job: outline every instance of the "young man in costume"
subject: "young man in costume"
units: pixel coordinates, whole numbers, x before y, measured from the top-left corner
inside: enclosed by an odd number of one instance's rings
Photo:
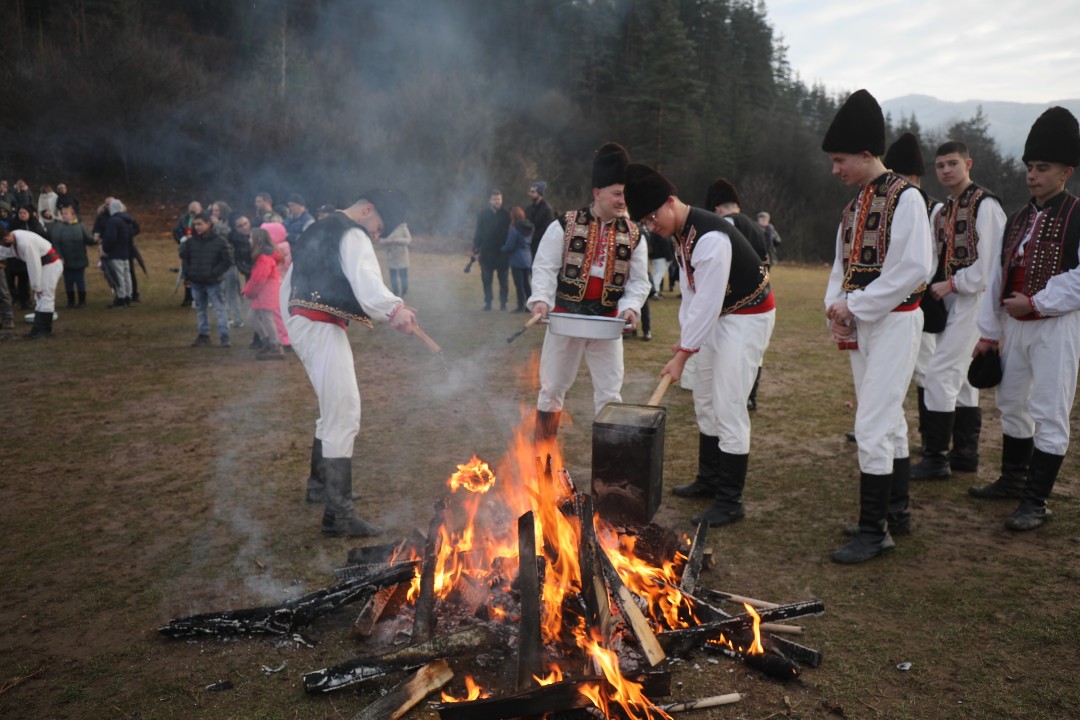
[[[307,501],[325,503],[321,532],[329,536],[367,537],[379,533],[379,528],[354,514],[352,491],[352,458],[354,442],[360,426],[361,406],[352,351],[346,330],[351,319],[371,328],[373,319],[386,320],[395,329],[409,335],[415,325],[415,313],[385,286],[373,246],[383,232],[404,223],[407,202],[401,192],[379,188],[364,193],[350,208],[333,214],[307,228],[291,247],[292,265],[281,285],[281,303],[293,349],[304,365],[319,400],[319,411],[311,457],[311,472],[307,486]]]
[[[713,506],[693,518],[694,523],[708,522],[711,527],[725,525],[745,517],[742,497],[748,466],[751,428],[747,400],[775,325],[775,305],[761,248],[756,248],[728,221],[707,210],[691,207],[678,198],[676,187],[653,168],[633,163],[627,170],[627,200],[632,218],[643,222],[650,233],[674,237],[683,286],[679,315],[680,339],[662,373],[678,380],[689,357],[698,355],[693,393],[699,429],[699,473],[694,482],[672,489],[680,497],[713,497]]]
[[[13,258],[21,260],[26,264],[29,286],[35,297],[34,320],[27,337],[36,338],[51,335],[53,318],[55,307],[55,292],[56,286],[63,272],[63,263],[58,253],[49,240],[34,232],[26,230],[8,230],[0,227],[0,261]]]
[[[946,319],[927,362],[923,379],[925,412],[922,418],[923,460],[912,468],[913,480],[950,478],[952,469],[977,471],[981,416],[977,390],[967,382],[967,372],[979,334],[975,319],[994,261],[999,254],[1005,215],[997,198],[970,179],[973,162],[965,144],[953,141],[940,145],[935,154],[935,168],[939,180],[949,193],[949,197],[932,219],[937,266],[929,291],[934,300],[944,303]]]
[[[821,145],[832,163],[832,173],[849,186],[858,186],[859,194],[846,207],[836,237],[836,254],[825,297],[826,314],[833,338],[849,352],[858,405],[855,421],[860,470],[860,512],[857,535],[831,555],[838,563],[859,563],[895,549],[889,526],[901,532],[910,527],[908,495],[910,467],[903,402],[913,371],[924,317],[917,310],[932,268],[932,242],[925,201],[909,182],[886,169],[881,159],[885,149],[885,122],[879,103],[862,89],[851,95],[836,115]]]
[[[546,318],[551,311],[624,318],[631,328],[636,327],[642,306],[650,291],[647,244],[641,241],[639,228],[627,218],[623,186],[629,157],[625,149],[616,143],[607,143],[596,152],[592,169],[592,204],[568,213],[545,229],[533,262],[532,293],[526,304],[531,314]],[[539,440],[555,436],[567,390],[572,386],[584,356],[593,384],[594,411],[598,413],[607,402],[620,402],[624,368],[622,341],[570,337],[546,332],[540,362],[540,389],[537,405],[536,435]]]
[[[1030,202],[1007,219],[998,261],[993,264],[986,292],[978,313],[978,326],[981,336],[974,352],[979,355],[999,346],[1003,376],[995,394],[1004,433],[1001,476],[994,483],[969,489],[973,496],[983,498],[1019,498],[1020,504],[1004,524],[1010,530],[1029,530],[1039,527],[1052,515],[1046,505],[1059,473],[1070,438],[1070,413],[1075,397],[1080,348],[1080,200],[1064,188],[1080,161],[1080,128],[1075,117],[1063,107],[1050,108],[1031,127],[1022,158],[1027,168],[1027,185],[1032,194]]]

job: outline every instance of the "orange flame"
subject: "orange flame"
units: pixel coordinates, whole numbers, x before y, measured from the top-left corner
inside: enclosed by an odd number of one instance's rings
[[[609,717],[608,698],[621,706],[629,720],[645,720],[649,718],[665,718],[671,720],[670,716],[651,702],[642,691],[642,685],[625,678],[620,671],[616,653],[602,646],[598,637],[582,637],[578,639],[589,656],[595,661],[608,684],[609,693],[598,687],[594,690],[588,685],[589,693],[583,687],[581,691],[591,702]]]
[[[532,677],[537,681],[538,685],[543,686],[550,685],[562,681],[564,676],[560,668],[557,664],[551,663],[551,669],[548,675],[542,678],[535,675]]]
[[[760,626],[761,622],[760,616],[750,604],[743,602],[744,607],[753,620],[753,633],[754,639],[752,645],[747,649],[747,654],[764,654],[765,651],[761,642]]]
[[[466,696],[457,698],[445,692],[441,693],[442,701],[448,703],[474,701],[478,699],[490,697],[490,693],[483,690],[476,682],[472,676],[465,676]]]

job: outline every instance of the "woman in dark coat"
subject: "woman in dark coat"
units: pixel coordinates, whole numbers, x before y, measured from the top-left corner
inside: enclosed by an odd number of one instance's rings
[[[49,238],[63,260],[64,270],[63,275],[68,307],[84,307],[86,303],[86,294],[85,271],[89,264],[86,248],[95,244],[87,230],[78,220],[73,207],[67,206],[60,210],[60,219],[51,226]],[[78,300],[76,305],[75,297],[77,291]]]

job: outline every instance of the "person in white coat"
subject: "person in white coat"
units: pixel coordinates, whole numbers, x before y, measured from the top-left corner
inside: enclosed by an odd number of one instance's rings
[[[6,230],[0,230],[0,258],[17,258],[26,264],[28,276],[28,283],[35,297],[34,323],[27,337],[36,338],[52,334],[52,324],[55,307],[55,292],[57,284],[63,272],[63,262],[54,246],[45,238],[38,234],[27,230]]]

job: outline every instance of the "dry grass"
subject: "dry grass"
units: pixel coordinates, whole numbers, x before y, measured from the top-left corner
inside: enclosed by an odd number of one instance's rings
[[[4,585],[0,681],[47,669],[0,694],[0,716],[38,718],[351,717],[367,700],[349,695],[313,698],[301,693],[299,674],[352,656],[342,616],[316,625],[321,644],[310,650],[264,640],[167,642],[155,635],[158,624],[181,614],[276,601],[330,583],[328,568],[342,563],[350,543],[318,536],[319,511],[300,500],[316,403],[299,362],[254,363],[245,349],[249,332],[234,330],[232,350],[189,348],[195,320],[172,293],[174,244],[164,236],[141,238],[151,269],[141,307],[107,312],[101,279],[93,278],[91,309],[61,313],[53,340],[0,342],[8,420],[0,466]],[[754,432],[745,522],[713,533],[717,564],[703,582],[712,587],[778,601],[821,598],[829,612],[806,623],[805,643],[825,651],[825,664],[789,686],[762,679],[725,660],[676,664],[679,698],[736,690],[747,694],[741,705],[699,712],[698,717],[1057,718],[1080,716],[1080,696],[1072,675],[1080,660],[1080,517],[1074,456],[1067,459],[1056,494],[1054,522],[1034,534],[1012,535],[1001,526],[1010,504],[976,502],[965,494],[973,475],[913,488],[916,530],[891,557],[852,568],[827,561],[845,522],[855,518],[857,465],[854,450],[842,437],[852,422],[850,376],[845,358],[828,342],[822,322],[823,267],[781,266],[775,273],[779,320],[766,361]],[[504,341],[522,316],[480,312],[478,276],[461,274],[462,259],[419,252],[414,254],[410,300],[449,359],[449,376],[419,342],[386,329],[352,331],[365,414],[355,456],[362,510],[397,537],[413,526],[424,528],[447,476],[472,453],[494,460],[504,452],[514,424],[536,396],[530,363],[543,335],[534,329],[508,347]],[[653,303],[655,342],[627,341],[625,400],[644,402],[677,334],[676,299]],[[665,484],[689,479],[695,469],[697,435],[688,391],[669,392]],[[587,485],[591,439],[591,386],[581,381],[571,392],[567,409],[576,422],[562,433],[571,474]],[[1000,446],[998,417],[987,394],[981,481],[993,478]],[[683,531],[702,504],[666,497],[656,521]],[[267,678],[258,667],[283,661],[287,671]],[[235,689],[212,694],[204,687],[222,678]]]

